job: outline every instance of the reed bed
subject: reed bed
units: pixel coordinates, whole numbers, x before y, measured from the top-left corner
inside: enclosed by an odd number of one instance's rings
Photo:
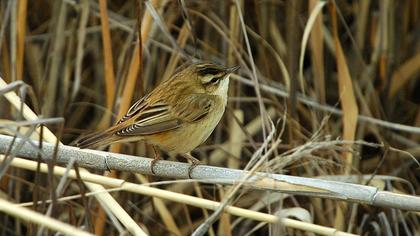
[[[313,233],[327,235],[420,235],[420,216],[417,205],[402,207],[385,203],[401,199],[420,200],[420,174],[419,170],[420,144],[420,53],[419,24],[420,0],[397,1],[269,0],[265,1],[237,0],[143,0],[114,1],[98,0],[21,0],[17,1],[0,1],[0,135],[1,147],[8,147],[0,155],[0,235],[51,235],[57,232],[76,235],[309,235]],[[85,163],[77,158],[90,150],[77,150],[68,155],[59,150],[73,150],[67,146],[83,134],[107,128],[118,120],[136,100],[148,93],[159,83],[170,76],[182,64],[201,60],[231,66],[240,65],[241,69],[231,76],[228,106],[223,118],[209,139],[191,153],[205,165],[248,171],[236,179],[204,179],[205,171],[218,171],[208,167],[198,168],[196,177],[185,181],[186,176],[171,172],[171,163],[159,166],[155,176],[145,170],[134,172],[109,162],[112,170],[106,170],[101,163]],[[286,177],[277,183],[255,178],[263,173],[273,176],[279,174],[317,180],[357,184],[354,193],[361,193],[366,189],[383,193],[384,203],[379,206],[370,202],[341,197],[348,193],[338,187],[333,198],[318,185],[290,182]],[[111,145],[102,151],[141,157],[153,158],[154,150],[144,142]],[[181,158],[168,160],[185,162]],[[22,153],[32,147],[33,152]],[[45,147],[55,151],[47,153]],[[4,139],[5,135],[17,138]]]

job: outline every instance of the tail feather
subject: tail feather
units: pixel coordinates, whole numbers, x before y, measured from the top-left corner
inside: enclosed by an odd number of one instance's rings
[[[74,142],[75,146],[76,146],[83,149],[85,148],[89,148],[94,149],[99,147],[108,145],[116,141],[113,132],[109,132],[109,130],[104,130],[106,131],[102,131],[86,135],[87,136],[82,137]]]

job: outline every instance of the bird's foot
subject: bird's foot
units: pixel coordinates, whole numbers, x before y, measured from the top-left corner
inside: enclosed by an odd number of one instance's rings
[[[188,154],[183,154],[182,156],[188,160],[191,161],[191,164],[189,168],[188,169],[188,176],[191,180],[192,179],[191,175],[194,168],[199,165],[201,164],[199,160],[193,157],[192,155]]]

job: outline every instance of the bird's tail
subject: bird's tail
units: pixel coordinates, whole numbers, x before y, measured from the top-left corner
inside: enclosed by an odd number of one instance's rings
[[[83,136],[73,142],[73,145],[83,149],[86,148],[94,149],[99,147],[106,146],[118,140],[117,136],[115,136],[113,131],[112,128],[107,130],[97,132]]]

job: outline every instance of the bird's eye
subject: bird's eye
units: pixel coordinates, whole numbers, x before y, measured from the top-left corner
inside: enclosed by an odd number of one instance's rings
[[[214,77],[210,79],[211,78],[204,78],[204,82],[203,80],[202,83],[204,86],[214,85],[217,85],[223,77],[223,76],[221,77]]]
[[[211,79],[210,82],[210,83],[214,84],[218,82],[220,78],[216,77],[215,77]]]

